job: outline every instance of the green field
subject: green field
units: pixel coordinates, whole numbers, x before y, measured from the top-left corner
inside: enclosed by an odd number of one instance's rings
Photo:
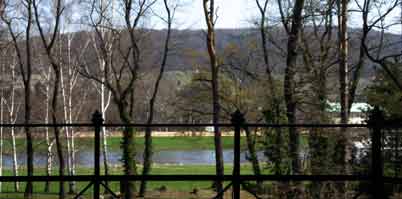
[[[214,137],[198,136],[178,136],[174,137],[153,137],[153,147],[155,151],[170,150],[203,150],[214,149]],[[77,147],[78,151],[83,150],[93,150],[94,142],[93,138],[87,137],[83,138],[75,138],[75,146]],[[121,149],[121,137],[108,137],[108,144],[109,150],[116,151]],[[34,150],[37,152],[46,152],[47,148],[46,141],[42,138],[34,138]],[[16,140],[16,147],[19,154],[25,152],[26,140],[24,137],[18,137]],[[222,145],[224,149],[229,149],[233,148],[233,137],[227,136],[222,138]],[[4,142],[3,149],[5,153],[10,153],[12,148],[11,143],[11,139],[5,139]],[[144,137],[139,137],[135,139],[136,146],[141,151],[144,147]],[[301,146],[306,146],[308,141],[308,136],[301,136],[300,139]],[[243,149],[246,149],[246,138],[241,136],[241,145]],[[66,143],[62,143],[64,148],[66,147]],[[65,142],[65,139],[61,140]],[[257,146],[261,148],[263,146]],[[55,146],[52,148],[55,149]]]
[[[179,136],[177,137],[153,137],[153,145],[155,151],[170,150],[214,150],[214,138],[198,136],[194,137],[186,136]],[[205,174],[215,174],[215,165],[170,165],[154,164],[151,174],[159,174],[163,175],[174,174],[194,174],[198,175]],[[149,182],[148,190],[158,192],[158,189],[165,185],[168,191],[187,193],[195,188],[201,190],[207,190],[211,192],[211,188],[212,182],[198,181],[188,181],[184,182],[178,181],[176,182]],[[59,188],[59,182],[52,182],[49,194],[44,194],[44,182],[34,182],[34,192],[38,193],[37,198],[55,198]],[[25,185],[20,183],[20,193],[14,193],[14,182],[2,183],[2,194],[0,194],[0,198],[22,198]],[[86,137],[84,138],[76,138],[75,141],[78,153],[81,151],[93,150],[93,138]],[[46,153],[46,144],[43,138],[35,138],[34,143],[35,152]],[[109,150],[121,150],[120,145],[121,137],[109,137],[108,142]],[[17,149],[19,153],[25,153],[25,140],[23,136],[16,139]],[[223,149],[229,149],[233,148],[233,137],[222,137]],[[77,166],[77,175],[87,175],[93,173],[93,169]],[[243,164],[241,168],[241,174],[252,174],[252,169],[250,164]],[[142,150],[144,146],[144,138],[138,137],[135,141],[138,150]],[[4,140],[4,149],[6,153],[11,153],[11,139]],[[121,167],[111,167],[111,174],[123,174]],[[76,182],[77,192],[86,186],[89,182]],[[110,188],[117,192],[119,189],[119,182],[110,182]],[[35,168],[35,175],[45,175],[45,168]],[[232,165],[227,164],[225,167],[225,174],[232,174]],[[307,146],[307,136],[301,136],[301,145]],[[3,175],[11,176],[12,172],[10,168],[3,170]],[[243,136],[241,140],[242,149],[246,149],[246,140]],[[19,171],[20,175],[26,175],[25,168],[21,167]],[[261,166],[265,174],[270,174],[266,166]],[[53,175],[57,175],[58,168],[53,168]],[[92,189],[90,189],[86,192],[86,196],[90,196]],[[68,192],[68,182],[65,182],[66,190]],[[261,143],[259,148],[263,149]],[[66,146],[64,142],[64,147]]]
[[[170,174],[215,174],[215,169],[214,165],[154,165],[151,174],[169,175]],[[179,181],[175,182],[149,182],[148,190],[153,191],[157,190],[164,185],[168,191],[189,192],[195,188],[205,190],[210,189],[212,182],[200,181]],[[2,194],[0,194],[0,198],[19,198],[23,195],[14,193],[14,183],[12,182],[2,183]],[[52,198],[58,191],[59,186],[58,182],[52,182],[48,197]],[[44,182],[34,182],[34,192],[43,194],[44,188]],[[243,164],[241,167],[241,174],[252,174],[251,164]],[[77,171],[77,175],[86,175],[91,174],[94,170],[87,168],[79,168]],[[110,182],[110,188],[114,191],[118,192],[119,188],[119,182]],[[89,183],[87,182],[76,182],[77,190],[81,190]],[[44,175],[45,172],[44,168],[35,168],[35,175]],[[232,165],[225,165],[225,174],[232,174]],[[112,168],[111,170],[112,174],[122,174],[122,168]],[[5,170],[3,175],[12,175],[11,170]],[[25,186],[24,183],[20,183],[20,191],[22,192]],[[25,171],[22,169],[20,175],[26,175]],[[86,195],[91,193],[93,189],[89,189],[86,193]],[[53,174],[56,176],[57,168],[54,168]],[[68,186],[66,182],[66,190],[68,190]],[[46,196],[46,194],[39,197],[41,198]]]

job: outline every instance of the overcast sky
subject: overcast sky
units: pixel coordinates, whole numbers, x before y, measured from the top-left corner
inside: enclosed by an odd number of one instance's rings
[[[243,28],[252,26],[251,21],[260,15],[256,6],[255,0],[215,0],[216,4],[218,16],[216,27],[219,28]],[[183,4],[176,12],[175,24],[175,28],[186,29],[196,29],[205,28],[205,21],[202,8],[202,0],[182,0]],[[387,23],[400,21],[400,8],[399,7],[387,17]],[[355,13],[350,17],[349,26],[356,27],[361,25],[360,14]],[[276,3],[270,3],[269,8],[270,16],[278,16],[277,10],[278,10]],[[389,31],[400,35],[401,30],[401,26],[394,26]],[[154,22],[153,27],[158,29],[166,27],[163,23],[158,23]],[[350,9],[355,9],[357,7],[354,1],[351,1],[350,5]]]
[[[216,5],[218,16],[216,27],[219,28],[240,28],[250,26],[249,22],[256,14],[256,8],[254,0],[216,0]],[[183,27],[181,28],[193,28],[197,29],[205,26],[205,22],[203,10],[202,0],[194,0],[191,2],[186,4],[177,11],[177,15],[178,25]]]

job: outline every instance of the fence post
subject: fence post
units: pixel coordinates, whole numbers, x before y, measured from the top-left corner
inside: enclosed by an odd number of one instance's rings
[[[94,185],[93,198],[95,199],[99,199],[100,195],[100,183],[99,179],[100,173],[100,136],[101,128],[103,121],[102,114],[97,110],[93,113],[92,118],[92,122],[94,126],[94,153],[94,178],[93,187]]]
[[[384,187],[383,176],[383,164],[382,153],[381,148],[382,148],[381,144],[382,138],[382,130],[384,119],[384,117],[382,112],[377,105],[372,111],[370,115],[369,121],[368,123],[371,129],[372,151],[372,163],[371,161],[372,166],[371,170],[372,186],[372,192],[373,198],[386,198]]]
[[[241,127],[244,123],[244,117],[242,113],[238,110],[236,110],[231,116],[231,121],[234,127],[234,152],[233,173],[233,179],[232,184],[233,182],[233,187],[232,198],[235,199],[240,199],[240,187],[241,183],[240,178],[240,139]]]

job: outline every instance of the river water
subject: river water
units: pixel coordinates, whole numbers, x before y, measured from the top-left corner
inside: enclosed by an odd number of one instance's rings
[[[168,164],[191,165],[215,165],[215,150],[165,150],[161,151],[154,152],[153,157],[153,162],[159,164]],[[93,167],[94,163],[94,153],[91,151],[80,151],[76,153],[76,164],[80,167]],[[121,161],[121,151],[111,151],[108,156],[109,164],[114,165],[122,165]],[[47,163],[47,159],[46,154],[38,153],[40,154],[35,153],[34,158],[34,166],[45,167]],[[224,149],[223,152],[224,163],[233,163],[234,154],[232,149]],[[3,163],[4,167],[12,167],[12,155],[3,155]],[[26,154],[17,154],[17,157],[19,165],[25,165],[26,161]],[[246,155],[246,150],[241,153],[241,162],[243,163],[247,162]],[[263,161],[266,159],[261,150],[258,154],[259,159]],[[136,158],[138,162],[142,163],[142,154],[137,154]],[[55,156],[53,160],[54,165],[57,165],[57,156]],[[103,156],[101,156],[101,161],[103,161]]]

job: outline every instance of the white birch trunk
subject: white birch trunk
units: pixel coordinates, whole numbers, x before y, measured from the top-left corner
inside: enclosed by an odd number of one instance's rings
[[[106,89],[104,84],[100,84],[100,97],[101,101],[100,106],[101,111],[104,121],[106,121],[107,114],[106,114],[109,106],[111,97],[111,93],[109,91],[106,97]],[[102,127],[102,135],[101,135],[103,140],[102,145],[103,143],[102,150],[103,160],[105,175],[108,175],[108,133],[106,127]],[[105,29],[102,27],[100,27],[101,33],[101,35],[106,42],[106,47],[108,50],[108,52],[110,52],[112,47],[112,42],[107,42],[106,33]],[[101,71],[103,71],[108,67],[106,63],[105,57],[98,54],[99,66]],[[106,8],[107,9],[105,0],[101,0],[100,8],[103,12]],[[115,19],[114,18],[114,1],[112,1],[111,6],[111,20]],[[103,76],[102,75],[101,80],[103,82],[105,81],[105,77]],[[104,25],[104,19],[101,19],[100,23]],[[99,53],[99,51],[96,52]],[[108,182],[105,183],[108,184]]]
[[[106,127],[102,127],[102,131],[103,147],[102,154],[103,152],[103,162],[105,171],[105,175],[109,174],[108,173],[108,143],[107,141],[108,137]],[[109,106],[111,97],[111,93],[109,91],[107,99],[105,101],[105,87],[102,83],[101,85],[101,110],[103,117],[104,120],[106,120],[106,112]]]
[[[78,73],[75,73],[75,72],[72,66],[71,57],[71,43],[73,36],[72,36],[68,38],[68,66],[68,96],[67,94],[68,100],[68,122],[69,124],[73,123],[73,104],[72,106],[73,89],[74,89]],[[73,127],[69,127],[70,145],[70,154],[67,156],[70,156],[70,175],[75,175],[75,143],[74,138],[75,134],[74,129]],[[75,192],[75,181],[71,181],[69,185],[70,187],[70,192]]]
[[[68,123],[68,112],[67,114],[68,109],[66,99],[66,90],[64,82],[64,72],[63,67],[60,67],[60,81],[61,85],[62,99],[63,109],[64,119],[65,123]],[[70,131],[69,127],[65,126],[64,129],[64,131],[67,143],[67,167],[68,175],[71,175],[71,155],[70,157],[71,152],[70,137]],[[68,191],[71,192],[71,189]],[[71,187],[71,183],[70,181],[70,185]]]
[[[47,126],[45,129],[47,149],[47,162],[46,175],[49,176],[52,174],[52,157],[53,159],[52,148],[53,144],[52,143],[50,140],[49,135],[49,129]],[[46,124],[49,123],[49,112],[50,92],[50,88],[51,72],[51,68],[49,65],[48,70],[48,72],[46,76],[47,83],[46,88],[46,97],[45,101],[46,105],[45,122]],[[49,192],[50,190],[50,183],[48,180],[45,185],[45,192]]]
[[[15,66],[13,65],[11,65],[11,76],[12,80],[11,85],[11,93],[10,98],[11,96],[9,107],[9,120],[11,124],[15,124],[16,120],[15,113],[15,87],[14,85],[16,80],[15,77]],[[13,172],[14,176],[18,176],[18,164],[16,147],[15,128],[13,127],[10,128],[11,133],[12,143],[13,163]],[[15,192],[18,192],[19,190],[19,182],[15,182],[14,185]]]

